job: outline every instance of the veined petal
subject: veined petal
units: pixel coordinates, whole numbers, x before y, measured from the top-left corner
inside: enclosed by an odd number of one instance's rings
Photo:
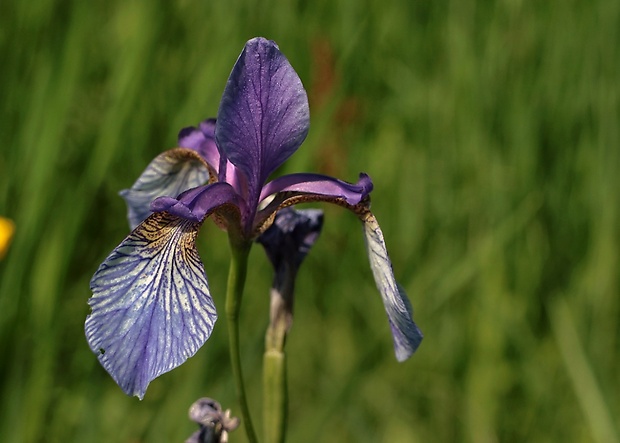
[[[298,75],[274,42],[261,38],[255,38],[247,42],[230,75],[219,108],[216,129],[216,139],[219,148],[231,162],[247,176],[250,200],[254,202],[268,176],[298,148],[306,137],[309,127],[309,111],[307,95]]]
[[[161,196],[170,196],[175,197],[184,191],[206,183],[209,179],[209,171],[207,165],[195,150],[183,148],[178,148],[164,152],[156,157],[147,167],[130,189],[123,190],[119,193],[126,201],[128,208],[128,219],[132,230],[151,214],[150,205],[153,200]]]
[[[176,216],[191,221],[200,222],[212,212],[219,207],[225,205],[231,205],[241,210],[244,204],[234,189],[230,184],[222,182],[218,182],[212,184],[191,189],[180,194],[177,198],[165,197],[161,197],[152,202],[151,206],[151,210],[155,212],[162,212],[166,211]]]
[[[373,190],[373,186],[372,181],[367,174],[361,173],[358,182],[354,184],[349,183],[324,175],[308,173],[296,173],[277,178],[266,184],[262,189],[259,201],[263,200],[269,196],[279,192],[295,192],[305,194],[313,194],[344,199],[350,205],[356,205]]]
[[[377,287],[381,295],[391,328],[396,356],[397,360],[402,362],[410,357],[416,350],[420,344],[423,336],[412,318],[413,310],[405,292],[395,279],[382,232],[373,214],[367,211],[361,217],[364,227],[364,232],[370,264]]]
[[[150,381],[178,366],[195,354],[209,337],[217,317],[209,291],[206,275],[195,246],[195,239],[200,225],[165,213],[152,215],[137,227],[105,260],[91,280],[93,296],[88,300],[93,312],[86,318],[85,331],[88,342],[103,366],[128,395],[136,395],[142,399]]]

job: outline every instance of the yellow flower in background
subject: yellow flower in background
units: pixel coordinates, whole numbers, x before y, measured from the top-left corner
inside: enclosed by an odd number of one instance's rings
[[[4,258],[10,244],[15,228],[14,224],[11,220],[1,217],[0,218],[0,261]]]

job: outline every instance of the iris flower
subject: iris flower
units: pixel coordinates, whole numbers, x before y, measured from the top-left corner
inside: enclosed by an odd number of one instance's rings
[[[91,280],[92,297],[88,300],[93,312],[86,319],[85,329],[87,341],[103,366],[126,393],[143,398],[149,383],[158,376],[173,369],[195,354],[209,337],[217,317],[204,269],[195,245],[197,233],[204,221],[211,216],[217,224],[228,232],[231,248],[246,247],[271,225],[278,210],[298,203],[329,202],[348,208],[361,219],[372,272],[385,307],[393,338],[396,357],[400,362],[406,359],[419,347],[422,335],[412,319],[412,309],[403,290],[396,282],[381,230],[369,207],[369,195],[373,187],[371,179],[363,173],[354,184],[323,175],[300,173],[282,176],[268,181],[269,176],[299,148],[309,131],[309,110],[307,96],[300,78],[274,42],[260,37],[247,42],[228,79],[215,120],[206,120],[196,128],[186,128],[179,133],[179,146],[156,157],[130,189],[122,192],[129,208],[128,217],[133,230],[103,262]]]

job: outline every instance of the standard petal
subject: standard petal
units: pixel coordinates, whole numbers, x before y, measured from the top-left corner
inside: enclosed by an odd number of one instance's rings
[[[175,197],[184,191],[206,183],[209,179],[209,169],[197,152],[191,149],[179,148],[164,152],[156,157],[147,167],[130,189],[123,190],[119,193],[126,201],[128,208],[128,219],[132,230],[151,214],[150,205],[153,200],[161,196],[170,196]]]
[[[405,292],[395,279],[382,232],[373,214],[368,211],[361,216],[364,226],[364,231],[368,255],[371,267],[377,287],[381,295],[391,328],[394,343],[394,347],[397,360],[402,362],[410,357],[416,350],[420,344],[423,336],[412,318],[413,310]]]
[[[201,122],[197,128],[193,127],[188,127],[184,128],[179,132],[178,139],[178,145],[181,147],[195,150],[205,161],[217,175],[220,161],[220,155],[215,142],[215,131],[216,119],[208,119]]]
[[[307,95],[298,75],[274,42],[261,38],[255,38],[247,42],[230,75],[219,107],[216,128],[216,138],[219,149],[224,152],[227,158],[248,177],[250,200],[254,201],[258,196],[260,188],[270,174],[290,156],[301,145],[307,134],[309,127],[309,111]]]
[[[304,194],[312,194],[343,199],[350,205],[356,205],[373,190],[373,185],[369,175],[361,173],[357,184],[352,184],[324,175],[308,173],[296,173],[277,178],[266,184],[262,189],[259,201],[263,200],[269,196],[281,192],[292,192]]]
[[[150,381],[178,366],[195,354],[209,337],[217,317],[209,291],[206,275],[195,246],[195,240],[199,224],[164,213],[152,215],[139,225],[105,260],[91,280],[93,296],[88,300],[93,312],[86,318],[85,331],[88,342],[103,366],[128,395],[135,395],[142,399]]]

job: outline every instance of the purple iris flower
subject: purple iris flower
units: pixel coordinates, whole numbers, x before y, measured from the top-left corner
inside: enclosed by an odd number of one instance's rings
[[[275,43],[262,37],[247,42],[231,73],[224,91],[216,120],[206,120],[196,128],[186,128],[179,133],[179,147],[163,153],[153,160],[131,188],[121,193],[128,205],[128,219],[133,230],[103,262],[91,280],[93,295],[89,300],[92,311],[86,320],[85,329],[88,342],[104,367],[127,394],[142,398],[151,380],[176,367],[195,354],[209,337],[217,317],[204,269],[195,245],[198,230],[208,216],[228,232],[232,246],[249,244],[270,226],[278,210],[298,203],[320,201],[331,202],[352,210],[362,221],[372,271],[387,313],[393,336],[396,356],[399,361],[407,359],[419,346],[422,335],[412,319],[412,310],[405,294],[395,280],[381,230],[369,208],[369,195],[374,185],[365,173],[353,184],[318,174],[300,173],[283,176],[267,182],[269,177],[303,142],[309,130],[309,110],[307,96],[299,77]]]

